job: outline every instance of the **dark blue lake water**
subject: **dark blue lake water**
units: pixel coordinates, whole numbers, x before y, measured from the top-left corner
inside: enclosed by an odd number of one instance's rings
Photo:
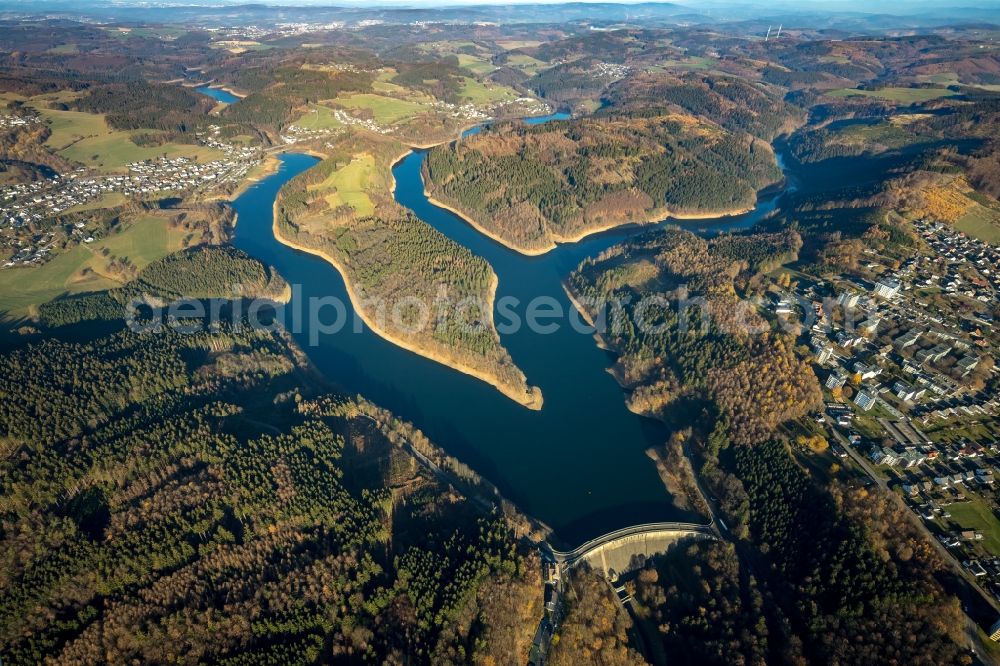
[[[543,389],[544,409],[534,412],[514,403],[487,384],[392,345],[365,328],[360,334],[346,329],[309,346],[309,330],[292,332],[315,365],[348,393],[359,393],[417,425],[438,445],[476,469],[528,513],[550,524],[562,540],[573,545],[608,531],[636,523],[693,518],[675,509],[646,451],[648,447],[663,444],[668,433],[659,422],[634,415],[625,408],[623,391],[607,371],[614,357],[597,347],[593,338],[562,326],[556,334],[538,334],[524,328],[501,338],[530,383]],[[457,217],[429,203],[423,193],[420,169],[426,154],[418,150],[395,166],[396,200],[443,233],[487,260],[499,277],[498,300],[511,295],[523,303],[542,295],[566,312],[571,308],[561,282],[583,260],[648,227],[621,228],[562,246],[541,257],[525,257],[481,235]],[[332,295],[350,303],[340,274],[327,262],[278,244],[272,233],[272,203],[281,185],[317,161],[302,154],[284,154],[280,170],[249,189],[233,203],[239,216],[234,245],[275,266],[291,284],[302,285],[285,312],[316,296]],[[701,221],[692,227],[708,232],[751,225],[773,209],[777,195],[764,198],[756,211],[740,217]]]

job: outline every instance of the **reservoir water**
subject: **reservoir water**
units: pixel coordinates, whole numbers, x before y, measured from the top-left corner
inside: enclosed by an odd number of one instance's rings
[[[434,442],[490,480],[525,512],[549,524],[563,542],[571,546],[611,530],[642,522],[694,519],[674,507],[645,449],[664,443],[668,433],[660,423],[628,412],[624,393],[607,371],[614,357],[597,347],[593,338],[564,326],[548,336],[524,328],[501,338],[516,363],[544,394],[544,409],[534,412],[516,404],[485,383],[390,344],[366,328],[357,334],[348,327],[310,347],[307,329],[294,335],[317,368],[346,392],[360,394],[420,427]],[[429,203],[423,193],[421,166],[427,153],[415,150],[395,166],[396,199],[430,225],[487,260],[499,277],[497,297],[514,296],[524,303],[537,296],[547,296],[567,313],[571,307],[561,283],[581,260],[649,227],[620,228],[562,246],[540,257],[525,257],[483,236],[454,215]],[[302,285],[287,309],[314,296],[334,296],[350,303],[340,274],[329,263],[277,243],[272,232],[272,204],[282,184],[317,162],[313,156],[282,154],[280,170],[248,189],[233,204],[239,216],[233,244],[277,268],[292,285]],[[694,227],[707,232],[751,225],[773,209],[778,194],[763,197],[755,212],[737,217],[698,221]]]
[[[208,85],[196,87],[195,91],[210,97],[220,102],[227,104],[231,104],[239,101],[240,98],[227,91],[220,88],[212,87]]]

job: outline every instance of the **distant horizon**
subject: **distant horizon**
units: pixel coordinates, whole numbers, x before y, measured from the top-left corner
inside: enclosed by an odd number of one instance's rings
[[[372,9],[386,8],[399,9],[413,9],[501,7],[512,5],[567,5],[590,4],[639,5],[670,5],[697,9],[737,6],[749,7],[758,6],[770,9],[794,10],[827,8],[837,11],[848,11],[872,14],[895,14],[901,11],[955,9],[969,8],[1000,7],[1000,0],[940,0],[931,6],[922,0],[779,0],[766,2],[761,0],[510,0],[491,2],[472,2],[468,0],[380,0],[374,3],[363,0],[94,0],[35,0],[34,6],[57,5],[105,6],[125,8],[158,7],[217,7],[251,5],[283,7],[346,7]]]

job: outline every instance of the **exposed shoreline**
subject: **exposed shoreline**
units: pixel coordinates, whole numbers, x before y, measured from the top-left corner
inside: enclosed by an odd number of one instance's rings
[[[495,376],[456,360],[448,358],[438,352],[426,349],[412,342],[403,340],[377,325],[358,305],[362,300],[355,290],[345,266],[331,255],[321,249],[305,246],[282,235],[279,228],[277,202],[277,196],[273,204],[272,232],[278,242],[291,248],[317,256],[331,264],[341,275],[353,308],[365,324],[375,333],[387,341],[399,347],[481,380],[492,386],[508,398],[529,409],[540,410],[543,403],[543,397],[539,388],[528,385],[526,393],[502,384]],[[498,279],[494,272],[489,293],[488,302],[491,324]]]
[[[421,181],[424,195],[429,202],[456,215],[479,232],[504,246],[525,256],[541,256],[555,249],[561,244],[570,244],[579,242],[591,235],[602,233],[613,229],[631,226],[650,226],[673,220],[690,221],[739,216],[753,211],[759,203],[759,194],[784,181],[780,179],[755,192],[754,201],[751,205],[742,208],[700,213],[678,213],[666,208],[656,210],[643,220],[631,220],[622,222],[605,224],[584,230],[573,236],[564,236],[550,233],[547,238],[549,245],[537,248],[529,248],[513,244],[485,227],[468,213],[438,199],[430,191],[427,180],[421,173]],[[413,146],[414,150],[427,150],[436,146],[460,140],[461,136],[455,140],[427,146]],[[393,167],[410,153],[405,153],[392,164]],[[396,184],[393,178],[393,191]]]
[[[205,87],[221,90],[241,99],[248,97],[247,93],[240,92],[229,86],[225,85],[216,84],[211,81],[209,82],[196,82],[182,83],[181,86],[194,89]],[[228,103],[222,102],[224,104]]]
[[[208,87],[219,89],[241,99],[242,99],[248,96],[247,94],[238,91],[231,87],[227,86],[219,86],[211,85]]]
[[[593,336],[599,348],[608,351],[615,351],[604,337],[597,329],[593,317],[579,301],[576,293],[565,280],[561,282],[564,292],[571,303],[588,325],[595,328]]]
[[[290,284],[283,280],[284,284],[282,291],[278,296],[265,296],[261,297],[278,304],[285,305],[290,302],[293,294]],[[268,269],[272,274],[272,280],[277,273],[274,267],[268,265]]]
[[[461,362],[447,358],[441,353],[423,348],[417,344],[403,340],[376,325],[358,305],[362,300],[356,292],[345,267],[329,254],[320,249],[304,246],[282,235],[278,225],[277,196],[272,208],[272,232],[277,241],[289,247],[320,257],[329,263],[340,273],[355,311],[372,331],[390,343],[488,383],[510,399],[532,410],[540,410],[544,399],[539,388],[527,384],[527,393],[501,385],[495,376]],[[611,223],[583,231],[572,237],[558,236],[548,239],[551,245],[545,248],[529,249],[515,246],[483,226],[464,212],[435,198],[429,190],[427,181],[421,173],[421,184],[425,196],[430,203],[454,214],[485,236],[516,252],[526,256],[541,256],[557,248],[559,244],[578,242],[589,236],[617,228],[631,226],[650,226],[664,222],[669,218],[680,220],[696,220],[736,216],[753,211],[756,205],[727,211],[695,214],[674,214],[667,210],[656,213],[646,220]],[[406,144],[407,148],[389,162],[389,191],[393,196],[396,190],[395,167],[412,153],[459,140],[466,129],[461,130],[458,138],[426,145]],[[593,326],[592,318],[564,281],[563,286],[568,298],[589,324]],[[488,298],[488,309],[491,327],[499,276],[494,272]],[[594,337],[600,347],[611,351],[610,345],[596,331]],[[304,151],[314,155],[313,151]]]
[[[487,229],[467,213],[434,197],[428,187],[426,180],[422,179],[424,195],[430,203],[454,214],[481,233],[504,246],[525,256],[541,256],[555,249],[561,244],[577,243],[590,236],[619,228],[633,226],[652,226],[672,220],[690,221],[739,216],[753,211],[756,207],[756,203],[752,206],[725,211],[688,214],[676,213],[666,210],[652,214],[649,218],[637,221],[633,220],[616,223],[610,223],[587,229],[573,236],[550,235],[548,239],[552,245],[542,248],[528,248],[516,245]]]
[[[272,283],[275,278],[282,280],[284,285],[280,294],[272,295],[257,294],[253,295],[242,294],[241,297],[245,298],[249,296],[266,300],[279,305],[287,305],[291,300],[293,293],[291,286],[280,274],[274,266],[265,263],[261,261],[270,274]],[[238,214],[234,210],[232,228],[234,231],[238,223]],[[232,237],[224,243],[232,248]]]
[[[617,362],[606,368],[606,372],[612,376],[623,391],[629,392],[635,387],[629,385],[621,374],[620,367],[616,364],[622,355],[621,351],[615,348],[596,328],[593,317],[579,301],[579,296],[565,280],[562,284],[564,291],[574,308],[578,310],[586,322],[596,329],[592,336],[599,348],[614,355]],[[634,414],[663,421],[658,415],[635,409],[626,395],[625,402],[626,409]]]
[[[249,174],[240,182],[236,189],[227,197],[230,202],[233,202],[255,184],[274,174],[280,169],[281,163],[279,159],[273,154],[269,153],[257,168],[261,169],[259,173]]]
[[[480,233],[508,248],[526,256],[538,256],[543,255],[558,247],[554,241],[550,247],[540,248],[527,248],[513,245],[509,242],[490,230],[482,226],[479,222],[472,218],[462,211],[452,206],[437,199],[429,192],[426,182],[423,182],[424,194],[428,201],[434,205],[450,212],[457,216]]]

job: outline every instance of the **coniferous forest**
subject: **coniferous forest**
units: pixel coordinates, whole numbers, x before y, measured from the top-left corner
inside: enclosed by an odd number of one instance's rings
[[[465,500],[390,437],[397,426],[355,399],[327,395],[283,335],[226,325],[194,334],[165,329],[139,334],[123,329],[83,342],[39,341],[2,357],[2,435],[0,648],[8,664],[37,664],[50,657],[65,663],[161,663],[290,664],[340,660],[386,663],[463,663],[526,655],[541,607],[538,556],[517,545],[505,519]]]
[[[608,666],[650,664],[927,666],[1000,663],[1000,524],[1000,328],[1000,60],[996,8],[987,0],[880,8],[874,3],[645,3],[381,4],[0,0],[0,665],[89,664]]]

